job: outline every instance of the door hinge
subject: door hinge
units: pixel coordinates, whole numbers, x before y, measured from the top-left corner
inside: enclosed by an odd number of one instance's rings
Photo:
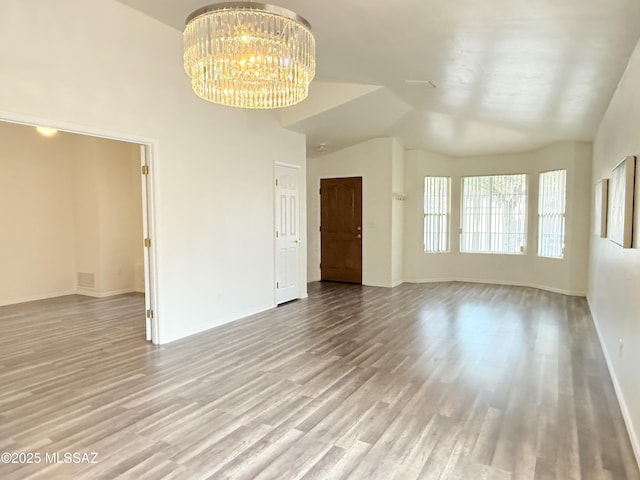
[[[278,186],[278,179],[275,180],[275,185]]]
[[[319,190],[319,194],[321,194],[321,187]]]
[[[142,176],[143,175],[148,175],[149,173],[149,167],[146,165],[145,165],[141,167]]]
[[[149,238],[145,238],[144,241],[144,246],[148,248],[151,247],[151,239]]]
[[[322,230],[321,229],[321,225],[319,228],[320,233]]]
[[[146,309],[146,317],[152,319],[154,318],[154,313],[152,309],[148,309],[147,311]]]
[[[279,233],[277,230],[275,233],[275,237],[278,238],[279,238]]]
[[[276,287],[279,288],[279,282],[276,282]]]

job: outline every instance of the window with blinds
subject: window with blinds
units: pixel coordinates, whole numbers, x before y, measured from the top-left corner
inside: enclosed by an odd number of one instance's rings
[[[448,177],[425,177],[424,184],[424,252],[449,252],[449,228],[450,206],[450,187],[451,179]]]
[[[462,252],[475,253],[525,254],[526,245],[526,234],[527,176],[523,174],[463,177],[463,188],[461,217],[461,239],[460,248]]]
[[[566,183],[566,169],[540,173],[539,179],[538,221],[538,256],[553,258],[563,258],[564,254],[565,232]]]

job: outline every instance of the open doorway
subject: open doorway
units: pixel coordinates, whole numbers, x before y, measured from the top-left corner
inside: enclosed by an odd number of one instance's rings
[[[138,293],[145,301],[145,330],[147,339],[157,344],[158,332],[155,309],[151,213],[152,204],[150,175],[151,145],[120,139],[100,137],[66,131],[37,132],[35,126],[22,123],[0,122],[0,214],[4,233],[0,241],[3,268],[0,274],[0,306],[73,294],[101,297]]]

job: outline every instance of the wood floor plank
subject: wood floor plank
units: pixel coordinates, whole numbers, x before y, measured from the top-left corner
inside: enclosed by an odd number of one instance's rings
[[[159,348],[144,341],[144,301],[136,294],[100,299],[72,296],[0,308],[0,452],[70,453],[98,452],[98,464],[0,464],[0,478],[145,479],[411,480],[416,479],[558,480],[587,479],[640,480],[640,475],[585,299],[525,288],[452,282],[420,285],[405,284],[393,289],[326,283],[309,284],[309,297]]]

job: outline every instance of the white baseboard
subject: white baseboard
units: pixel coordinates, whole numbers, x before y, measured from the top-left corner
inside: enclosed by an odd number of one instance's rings
[[[158,345],[162,345],[183,339],[221,326],[230,323],[237,321],[277,308],[275,303],[268,306],[244,312],[236,316],[236,315],[230,318],[224,318],[214,324],[201,324],[191,329],[181,332],[176,335],[168,336],[163,335],[161,330],[158,340]]]
[[[640,440],[637,435],[625,398],[612,363],[610,354],[606,345],[597,319],[588,297],[587,300],[601,347],[603,351],[608,370],[613,383],[616,395],[627,430],[637,463],[640,467]]]
[[[586,292],[580,291],[570,291],[544,285],[526,282],[498,281],[494,280],[471,278],[440,278],[436,279],[423,279],[405,280],[410,283],[429,283],[452,282],[479,283],[498,285],[516,286],[534,288],[570,296],[579,296],[583,297],[586,296]]]
[[[527,282],[513,282],[507,281],[505,282],[492,280],[478,279],[460,279],[456,281],[472,283],[482,283],[515,286],[534,288],[570,296],[580,296],[584,297],[586,294],[585,292],[577,291],[571,291],[560,289],[555,287]]]
[[[362,285],[365,286],[377,287],[384,288],[392,288],[393,285],[389,283],[368,282],[365,282],[363,281]]]
[[[453,282],[480,283],[496,285],[500,285],[517,286],[533,288],[569,296],[574,296],[585,297],[587,292],[581,291],[572,291],[544,285],[526,282],[520,282],[500,281],[484,279],[470,278],[459,278],[448,277],[444,278],[421,278],[407,279],[391,283],[363,282],[363,285],[368,286],[387,288],[393,288],[404,283],[438,283]]]
[[[6,306],[35,301],[44,300],[65,296],[74,295],[80,295],[98,298],[103,298],[130,293],[145,293],[143,292],[137,292],[133,289],[126,289],[108,292],[102,292],[100,293],[93,290],[79,287],[68,291],[51,293],[17,298],[15,299],[8,299],[0,300],[0,306]]]
[[[452,282],[457,281],[453,278],[430,278],[428,279],[405,279],[406,284],[407,283],[441,283]]]
[[[95,290],[87,289],[79,287],[75,293],[75,294],[97,298],[104,298],[119,295],[130,293],[139,293],[132,289],[124,289],[115,291],[105,292],[96,292]]]
[[[586,297],[586,291],[575,291],[560,289],[543,285],[536,284],[532,284],[524,285],[529,287],[561,294],[567,296]]]
[[[71,290],[69,291],[53,293],[23,297],[12,299],[8,299],[0,300],[0,306],[5,306],[23,303],[48,299],[76,294],[76,290]]]
[[[366,282],[363,282],[362,285],[365,286],[384,288],[394,288],[404,283],[405,283],[404,279],[403,281],[399,281],[391,283]]]

